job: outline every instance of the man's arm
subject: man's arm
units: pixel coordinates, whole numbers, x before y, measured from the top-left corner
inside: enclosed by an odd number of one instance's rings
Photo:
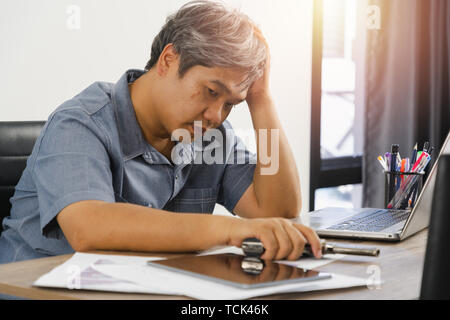
[[[253,83],[248,92],[246,100],[250,111],[254,128],[256,132],[258,155],[258,162],[255,170],[253,182],[236,205],[234,212],[243,217],[249,218],[264,217],[273,217],[296,218],[300,212],[302,204],[300,182],[298,172],[292,152],[278,116],[272,99],[269,90],[270,58],[267,62],[265,71],[262,77]],[[272,159],[278,159],[278,166],[271,170],[264,169],[261,163],[261,148],[265,148],[264,156],[271,150],[278,153],[270,155]],[[266,141],[260,141],[260,130],[266,131]],[[259,30],[257,32],[266,45],[268,50],[268,45]],[[275,134],[274,139],[275,145],[272,145],[272,134]]]
[[[112,250],[121,251],[158,252],[190,252],[203,250],[220,245],[240,246],[244,239],[255,237],[262,241],[266,250],[263,259],[282,259],[297,260],[302,253],[305,243],[310,242],[317,258],[321,256],[320,244],[317,236],[311,229],[284,219],[241,219],[233,217],[200,214],[176,213],[125,203],[111,203],[93,200],[73,203],[62,210],[56,217],[57,221],[70,245],[76,251]]]
[[[274,151],[278,153],[279,164],[276,173],[270,175],[262,174],[261,169],[262,165],[259,159],[255,170],[253,182],[240,199],[235,207],[234,212],[240,216],[247,218],[268,217],[273,217],[296,218],[300,212],[302,204],[301,195],[300,180],[294,158],[286,137],[282,129],[270,98],[266,102],[262,102],[257,106],[252,114],[254,127],[257,132],[258,156],[260,153],[260,143],[258,135],[258,129],[267,129],[267,141],[262,142],[268,144],[267,150],[271,150],[271,129],[279,129],[279,148],[274,148]]]
[[[72,204],[63,209],[57,216],[57,220],[67,239],[75,251],[108,250],[152,252],[185,252],[203,250],[218,245],[224,245],[228,242],[227,237],[227,227],[230,223],[230,217],[209,216],[202,214],[181,214],[125,203],[110,203],[99,201],[81,201]]]

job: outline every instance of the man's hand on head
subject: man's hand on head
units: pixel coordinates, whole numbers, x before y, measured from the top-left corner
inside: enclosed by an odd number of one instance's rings
[[[260,104],[261,99],[266,99],[270,97],[269,81],[270,69],[270,52],[268,44],[261,31],[258,27],[254,26],[255,33],[258,38],[265,44],[267,51],[267,59],[265,63],[265,68],[262,76],[253,82],[248,91],[246,100],[249,107],[251,109],[256,105]]]

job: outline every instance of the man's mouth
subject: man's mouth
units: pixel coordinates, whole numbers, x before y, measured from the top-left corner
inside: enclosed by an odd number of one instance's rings
[[[191,123],[190,128],[191,130],[192,128],[192,132],[195,133],[196,131],[197,130],[202,133],[202,136],[208,129],[205,127],[197,126],[193,123]]]

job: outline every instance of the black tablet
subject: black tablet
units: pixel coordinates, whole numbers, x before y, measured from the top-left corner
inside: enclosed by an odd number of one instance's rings
[[[229,285],[240,288],[251,289],[277,285],[303,282],[331,278],[330,274],[325,273],[313,270],[307,270],[271,261],[252,258],[234,254],[215,254],[217,255],[189,256],[157,261],[151,261],[147,262],[148,265],[205,279]]]

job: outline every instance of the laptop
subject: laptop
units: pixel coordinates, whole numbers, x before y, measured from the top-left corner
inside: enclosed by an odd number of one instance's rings
[[[346,238],[370,240],[400,241],[428,227],[429,223],[438,162],[443,154],[450,154],[450,131],[433,166],[418,198],[416,204],[412,210],[399,210],[368,208],[357,208],[353,209],[328,207],[320,210],[313,211],[309,213],[309,226],[314,229],[320,237],[327,238]]]

